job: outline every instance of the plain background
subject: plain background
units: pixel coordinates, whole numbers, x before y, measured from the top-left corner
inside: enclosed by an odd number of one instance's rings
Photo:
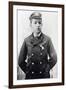
[[[43,23],[42,27],[42,31],[43,33],[51,38],[53,45],[58,56],[58,12],[56,11],[57,12],[51,11],[47,12],[49,11],[45,10],[43,11],[39,9],[38,11],[42,14],[42,25]],[[30,22],[29,18],[32,13],[37,11],[33,10],[35,11],[30,11],[19,9],[18,10],[17,15],[16,19],[18,19],[15,21],[18,21],[16,24],[18,34],[17,32],[18,39],[17,37],[18,45],[17,44],[18,48],[18,51],[17,49],[18,53],[18,58],[19,56],[20,50],[23,43],[24,39],[30,35],[31,35],[32,32],[30,26]],[[57,72],[58,68],[57,70],[57,65],[56,63],[55,68],[54,66],[52,73],[51,71],[51,75],[53,78],[57,78]],[[22,76],[21,74],[20,77]],[[21,73],[21,70],[20,71]]]
[[[10,0],[0,0],[0,90],[8,90],[8,63],[9,61],[8,56],[9,54],[8,49],[9,51],[8,44],[8,32],[9,34],[8,27],[8,23],[9,25],[8,20],[8,1]],[[60,4],[64,4],[65,6],[65,10],[66,8],[66,0],[19,0],[22,1],[27,2],[25,1],[31,2],[46,3],[52,3],[57,4],[55,3]],[[38,89],[38,90],[42,89],[42,90],[46,89],[47,90],[51,90],[55,89],[56,90],[56,89],[65,90],[66,88],[66,77],[65,79],[65,85],[63,86],[58,86],[44,87],[29,88],[23,88],[25,90],[34,90]],[[16,1],[18,0],[13,0]],[[65,63],[66,65],[66,60]],[[17,90],[19,90],[18,88]],[[65,67],[66,69],[66,66]],[[66,76],[66,73],[65,74]],[[22,87],[21,89],[22,90]]]

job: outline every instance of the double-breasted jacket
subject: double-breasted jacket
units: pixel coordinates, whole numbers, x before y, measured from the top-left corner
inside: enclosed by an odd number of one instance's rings
[[[50,78],[50,72],[49,74],[50,70],[50,68],[51,70],[56,63],[57,61],[57,56],[53,45],[51,39],[47,36],[45,34],[41,33],[42,34],[38,37],[34,37],[33,34],[32,34],[25,39],[21,48],[19,56],[18,64],[23,71],[24,71],[26,75],[26,79],[30,79],[45,78]]]

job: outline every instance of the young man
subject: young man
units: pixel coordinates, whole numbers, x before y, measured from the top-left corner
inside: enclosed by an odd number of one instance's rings
[[[57,61],[57,56],[54,48],[50,38],[44,34],[43,34],[41,30],[42,28],[42,16],[39,12],[36,12],[32,13],[29,19],[30,19],[30,25],[32,32],[32,34],[25,39],[22,46],[19,57],[18,64],[23,71],[24,71],[26,75],[26,79],[35,79],[46,78],[50,78],[50,70],[53,68]]]

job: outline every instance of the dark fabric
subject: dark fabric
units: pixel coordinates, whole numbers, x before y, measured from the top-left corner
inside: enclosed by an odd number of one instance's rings
[[[39,38],[38,36],[38,38],[33,36],[33,34],[32,34],[28,37],[25,39],[20,52],[18,63],[20,67],[26,74],[26,79],[30,79],[45,78],[50,78],[50,72],[49,74],[50,70],[50,68],[51,70],[56,63],[57,61],[57,56],[54,48],[50,38],[42,33],[41,34]],[[49,56],[49,60],[48,58]]]

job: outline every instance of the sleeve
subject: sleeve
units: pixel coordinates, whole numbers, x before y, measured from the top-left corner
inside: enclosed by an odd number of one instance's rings
[[[26,42],[24,41],[22,46],[20,52],[18,60],[18,64],[23,71],[26,72],[26,64],[25,60],[27,55],[27,51]]]
[[[49,62],[50,69],[52,69],[55,64],[56,64],[57,60],[57,56],[53,45],[51,39],[49,39],[48,44],[48,49],[49,59],[48,63]]]

